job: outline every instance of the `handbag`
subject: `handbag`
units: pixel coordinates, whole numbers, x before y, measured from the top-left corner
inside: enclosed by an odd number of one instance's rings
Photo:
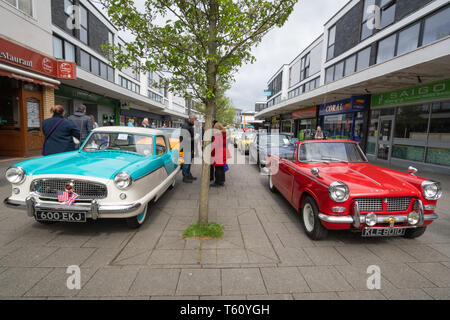
[[[225,172],[229,171],[229,167],[228,164],[225,164],[224,167],[224,172]]]
[[[43,145],[42,155],[46,156],[45,147],[47,141],[56,129],[64,120],[65,119],[62,119],[58,120],[45,137]]]

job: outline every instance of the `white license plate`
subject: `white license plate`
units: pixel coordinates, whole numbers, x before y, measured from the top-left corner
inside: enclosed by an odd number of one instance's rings
[[[36,220],[41,221],[51,221],[72,222],[86,222],[86,213],[84,212],[67,212],[47,211],[37,211],[35,216]]]
[[[363,238],[364,237],[393,237],[404,236],[406,231],[406,228],[365,228],[362,233]]]

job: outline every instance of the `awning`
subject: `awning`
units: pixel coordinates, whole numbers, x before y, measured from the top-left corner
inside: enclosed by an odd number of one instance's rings
[[[0,64],[0,76],[4,76],[15,79],[24,81],[41,85],[57,89],[60,82],[51,78],[50,78],[36,74],[10,66],[2,64]]]

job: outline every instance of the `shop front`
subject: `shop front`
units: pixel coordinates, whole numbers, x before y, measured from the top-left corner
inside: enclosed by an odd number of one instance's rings
[[[367,124],[369,105],[369,96],[360,96],[358,97],[350,97],[352,98],[325,104],[320,106],[319,116],[322,129],[325,133],[327,139],[339,139],[350,140],[359,142],[363,150],[365,150],[366,140]]]
[[[164,127],[162,126],[171,127],[172,125],[170,116],[166,115],[161,115],[142,110],[131,107],[128,109],[120,109],[120,125],[127,125],[129,119],[134,119],[134,125],[140,127],[142,124],[142,122],[146,117],[149,121],[150,126],[154,125],[157,128]]]
[[[112,98],[106,97],[84,90],[62,84],[55,92],[55,104],[61,105],[65,108],[67,116],[73,114],[79,105],[86,105],[86,115],[93,115],[99,126],[119,125],[118,118],[118,114],[120,107],[120,101]]]
[[[290,113],[286,114],[284,114],[280,116],[280,133],[289,134],[289,135],[293,135],[294,129],[294,122],[292,118],[292,114]]]
[[[54,102],[54,91],[60,83],[57,79],[75,79],[75,64],[63,61],[59,61],[0,37],[0,156],[15,156],[19,157],[40,155],[44,138],[41,126],[44,119],[50,116],[50,110]]]
[[[270,131],[278,130],[279,132],[281,123],[280,124],[281,117],[282,116],[279,115],[271,117],[271,122]]]
[[[367,154],[370,159],[376,159],[382,161],[400,164],[411,164],[415,166],[450,173],[450,80],[444,80],[405,89],[388,92],[372,96]]]
[[[300,141],[314,139],[314,136],[317,125],[317,110],[318,110],[317,106],[313,106],[305,109],[298,110],[292,113],[292,118],[294,121],[294,125],[296,136]]]

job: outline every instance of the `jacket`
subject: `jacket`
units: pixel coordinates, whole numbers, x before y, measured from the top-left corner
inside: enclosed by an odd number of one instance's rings
[[[212,137],[212,145],[211,156],[212,166],[223,166],[228,163],[227,162],[227,158],[231,158],[231,154],[228,149],[227,146],[226,137],[226,133],[224,132],[221,134],[219,134]]]
[[[45,154],[43,155],[48,155],[76,150],[75,145],[73,141],[73,137],[80,139],[80,130],[70,121],[64,119],[53,132],[50,137],[45,143]],[[50,131],[53,127],[62,117],[58,115],[55,115],[51,118],[45,119],[42,123],[42,131],[46,137]]]
[[[185,123],[182,127],[183,130],[187,130],[188,131],[190,136],[191,158],[193,159],[194,157],[194,125],[188,122],[185,122]],[[183,142],[183,136],[180,136],[180,147],[181,145],[180,152],[188,152],[186,151],[188,150],[185,151],[184,148],[186,145],[184,144],[189,142]]]
[[[88,136],[92,130],[93,126],[91,118],[84,113],[82,112],[75,112],[74,114],[68,117],[68,120],[72,121],[80,131],[81,136],[80,140],[81,144]]]

